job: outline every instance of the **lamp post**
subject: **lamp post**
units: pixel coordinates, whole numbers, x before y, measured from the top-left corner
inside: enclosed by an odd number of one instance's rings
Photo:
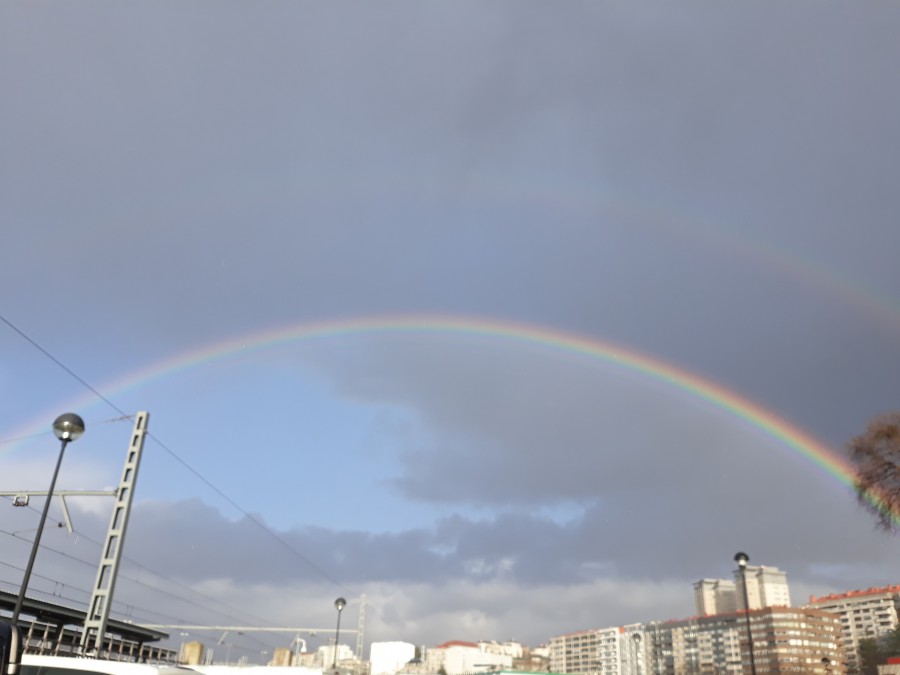
[[[81,437],[85,430],[85,424],[81,417],[73,413],[65,413],[56,418],[53,424],[54,435],[60,440],[61,444],[58,458],[33,542],[30,556],[16,602],[11,621],[16,626],[24,601],[28,585],[36,557],[42,533],[48,513],[49,507],[66,447],[71,442]]]
[[[743,594],[745,606],[745,615],[751,670],[751,675],[756,675],[754,652],[751,626],[749,600],[747,587],[746,574],[746,567],[749,561],[749,556],[743,552],[739,552],[734,556],[734,560],[738,565],[742,580]]]
[[[305,639],[301,638],[298,632],[292,641],[290,645],[295,647],[294,657],[294,661],[295,661],[292,665],[300,666],[300,654],[307,652],[307,645]]]
[[[342,597],[338,597],[334,602],[334,606],[337,611],[337,620],[335,637],[334,654],[332,668],[336,669],[339,637],[341,613],[346,605],[346,600]]]

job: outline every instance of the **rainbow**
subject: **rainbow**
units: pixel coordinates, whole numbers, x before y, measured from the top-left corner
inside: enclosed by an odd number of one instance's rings
[[[301,341],[356,334],[400,333],[427,334],[460,334],[502,341],[507,340],[565,352],[608,363],[667,385],[747,423],[812,462],[850,489],[854,489],[854,470],[848,461],[806,432],[758,404],[711,380],[662,360],[619,345],[578,334],[531,324],[479,317],[436,315],[381,315],[301,323],[264,332],[252,334],[201,347],[153,364],[107,384],[99,390],[108,398],[167,376],[237,354]],[[25,431],[15,437],[23,437],[45,426],[48,416],[42,415],[40,423],[28,424]],[[73,410],[92,403],[96,395],[89,393],[69,405]],[[879,495],[870,493],[864,498],[876,508],[886,503]],[[900,525],[900,513],[890,511],[893,523]]]
[[[777,273],[798,282],[832,301],[837,300],[856,313],[861,314],[894,333],[900,332],[900,306],[895,300],[860,283],[838,274],[834,270],[807,257],[796,254],[781,246],[777,247],[760,237],[752,237],[735,226],[707,221],[695,214],[679,212],[667,207],[653,207],[651,199],[635,197],[628,200],[608,198],[605,204],[621,217],[683,236],[690,236],[703,245],[712,245],[750,261],[760,264]]]

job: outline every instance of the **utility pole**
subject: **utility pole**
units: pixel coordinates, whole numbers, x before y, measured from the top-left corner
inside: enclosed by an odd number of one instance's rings
[[[363,593],[360,598],[360,603],[357,635],[356,652],[356,660],[363,661],[364,638],[365,616],[366,597]]]
[[[119,486],[115,494],[116,498],[104,546],[101,552],[101,559],[81,638],[81,654],[94,653],[99,656],[102,650],[119,566],[121,560],[125,534],[129,520],[137,476],[146,433],[149,414],[145,412],[138,412],[136,417]]]

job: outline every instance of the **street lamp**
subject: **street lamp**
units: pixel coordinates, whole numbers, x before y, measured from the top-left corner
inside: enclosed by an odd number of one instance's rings
[[[293,665],[300,665],[300,654],[307,652],[307,644],[305,639],[301,638],[299,631],[292,641],[290,646],[295,646],[294,661]]]
[[[734,556],[734,560],[738,565],[742,580],[743,594],[745,606],[745,614],[751,669],[751,675],[756,675],[754,652],[750,616],[750,611],[748,594],[746,576],[746,567],[749,561],[749,556],[743,552],[739,552]]]
[[[22,608],[46,519],[66,446],[81,437],[85,430],[85,424],[81,417],[73,413],[65,413],[56,418],[53,424],[54,435],[61,441],[61,445],[57,463],[52,478],[32,546],[30,556],[16,602],[11,621],[14,626],[16,625]]]
[[[338,597],[334,602],[334,606],[337,611],[337,619],[335,639],[333,664],[331,668],[336,669],[340,626],[341,613],[346,605],[346,600],[342,597]]]

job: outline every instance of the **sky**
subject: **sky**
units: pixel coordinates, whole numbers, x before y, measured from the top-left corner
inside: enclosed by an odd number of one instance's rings
[[[899,7],[886,3],[492,3],[109,2],[16,1],[0,5],[0,393],[0,491],[46,490],[59,448],[50,426],[60,412],[81,414],[88,431],[66,450],[57,489],[98,491],[118,485],[136,411],[151,415],[112,615],[148,624],[301,628],[311,650],[327,642],[336,623],[335,597],[346,596],[341,642],[376,641],[519,640],[533,647],[566,632],[693,615],[693,581],[731,577],[735,552],[787,571],[795,605],[810,595],[900,583],[900,538],[879,531],[846,484],[845,446],[875,415],[900,408],[900,198]],[[29,593],[76,607],[87,605],[112,504],[105,497],[68,497],[72,533],[54,499]],[[0,589],[17,591],[43,501],[36,496],[28,508],[0,508]],[[174,628],[171,642],[192,638],[253,662],[291,641],[293,633]]]

